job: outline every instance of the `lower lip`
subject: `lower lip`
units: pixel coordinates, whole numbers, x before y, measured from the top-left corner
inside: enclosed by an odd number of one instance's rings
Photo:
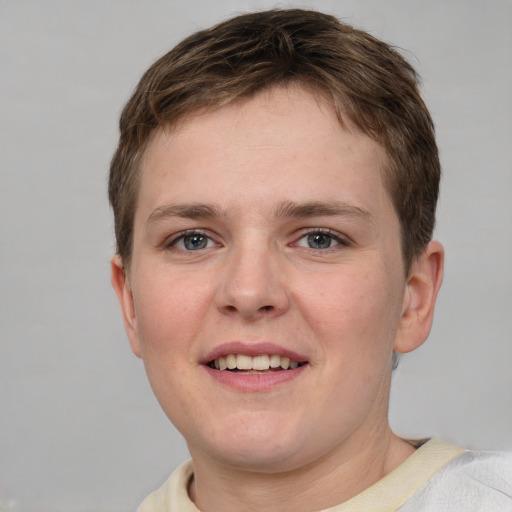
[[[208,366],[203,366],[210,376],[218,382],[224,385],[241,391],[252,392],[258,392],[272,389],[280,385],[291,381],[303,373],[308,365],[306,364],[295,369],[276,371],[267,373],[255,374],[238,373],[229,371],[222,371],[211,368]]]

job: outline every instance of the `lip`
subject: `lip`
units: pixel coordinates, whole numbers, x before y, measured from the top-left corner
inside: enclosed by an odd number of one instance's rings
[[[295,352],[270,342],[246,343],[235,341],[218,346],[210,352],[201,361],[202,368],[207,372],[210,377],[220,384],[239,391],[252,392],[268,391],[293,380],[302,374],[309,365],[305,364],[294,369],[275,371],[267,373],[255,374],[238,373],[227,371],[220,371],[208,366],[211,361],[220,357],[224,357],[230,354],[243,354],[253,357],[265,354],[275,354],[283,357],[287,357],[295,361],[302,362],[307,361],[306,357]]]
[[[230,354],[242,354],[254,357],[266,354],[270,355],[274,354],[283,357],[287,357],[292,360],[300,362],[307,361],[305,356],[270,342],[246,343],[238,341],[227,343],[218,346],[201,359],[200,364],[206,365],[210,362],[220,357],[224,357]]]
[[[220,371],[205,365],[201,366],[214,380],[224,385],[239,391],[252,392],[268,391],[278,386],[293,380],[303,373],[309,365],[306,364],[295,369],[284,370],[260,374],[252,374],[236,373],[228,371]]]

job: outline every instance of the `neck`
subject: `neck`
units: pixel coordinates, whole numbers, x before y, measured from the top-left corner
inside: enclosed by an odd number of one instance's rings
[[[257,472],[218,464],[214,461],[192,455],[194,462],[194,477],[188,492],[196,505],[202,512],[227,512],[271,510],[277,512],[292,510],[312,511],[325,509],[347,501],[375,483],[397,467],[414,452],[414,448],[406,442],[394,435],[386,422],[384,427],[366,434],[363,439],[359,435],[344,441],[335,451],[305,466],[278,473],[272,472]]]

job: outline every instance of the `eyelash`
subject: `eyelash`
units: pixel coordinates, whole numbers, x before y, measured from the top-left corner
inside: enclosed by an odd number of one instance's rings
[[[178,233],[165,243],[165,248],[170,249],[175,249],[180,250],[184,252],[194,252],[193,250],[189,250],[185,248],[176,248],[177,244],[185,239],[185,238],[190,237],[198,236],[203,237],[208,240],[207,243],[211,242],[215,242],[212,237],[208,235],[205,231],[198,229],[191,229]]]
[[[349,242],[346,237],[341,236],[338,232],[325,228],[312,228],[302,232],[301,235],[293,245],[301,247],[305,249],[317,252],[328,252],[334,250],[339,246],[348,246]],[[299,246],[297,242],[312,235],[322,235],[330,237],[334,241],[336,242],[336,245],[322,249],[318,248],[307,247]]]
[[[323,228],[311,228],[301,232],[300,236],[296,240],[291,246],[301,247],[304,249],[316,252],[329,252],[336,249],[339,246],[348,246],[349,242],[345,237],[341,237],[339,233],[329,229]],[[178,248],[177,244],[183,241],[188,237],[205,237],[207,246],[199,247],[197,251],[212,248],[208,246],[211,242],[216,243],[214,239],[208,235],[206,231],[198,229],[191,229],[176,234],[174,237],[165,244],[165,248],[170,249],[176,249],[185,252],[196,252],[192,249],[188,249],[185,247]],[[312,235],[319,235],[329,237],[336,245],[323,248],[316,248],[299,245],[299,242]]]

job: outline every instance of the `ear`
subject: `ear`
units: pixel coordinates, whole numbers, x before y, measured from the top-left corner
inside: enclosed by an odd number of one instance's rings
[[[440,243],[433,241],[427,247],[420,257],[412,263],[405,289],[402,314],[394,347],[395,352],[407,353],[422,345],[429,335],[432,324],[436,299],[442,282],[444,261],[444,249]]]
[[[136,356],[141,357],[140,342],[137,327],[137,321],[135,312],[133,296],[127,274],[120,255],[115,255],[111,261],[111,281],[119,301],[122,311],[124,326],[133,352]]]

